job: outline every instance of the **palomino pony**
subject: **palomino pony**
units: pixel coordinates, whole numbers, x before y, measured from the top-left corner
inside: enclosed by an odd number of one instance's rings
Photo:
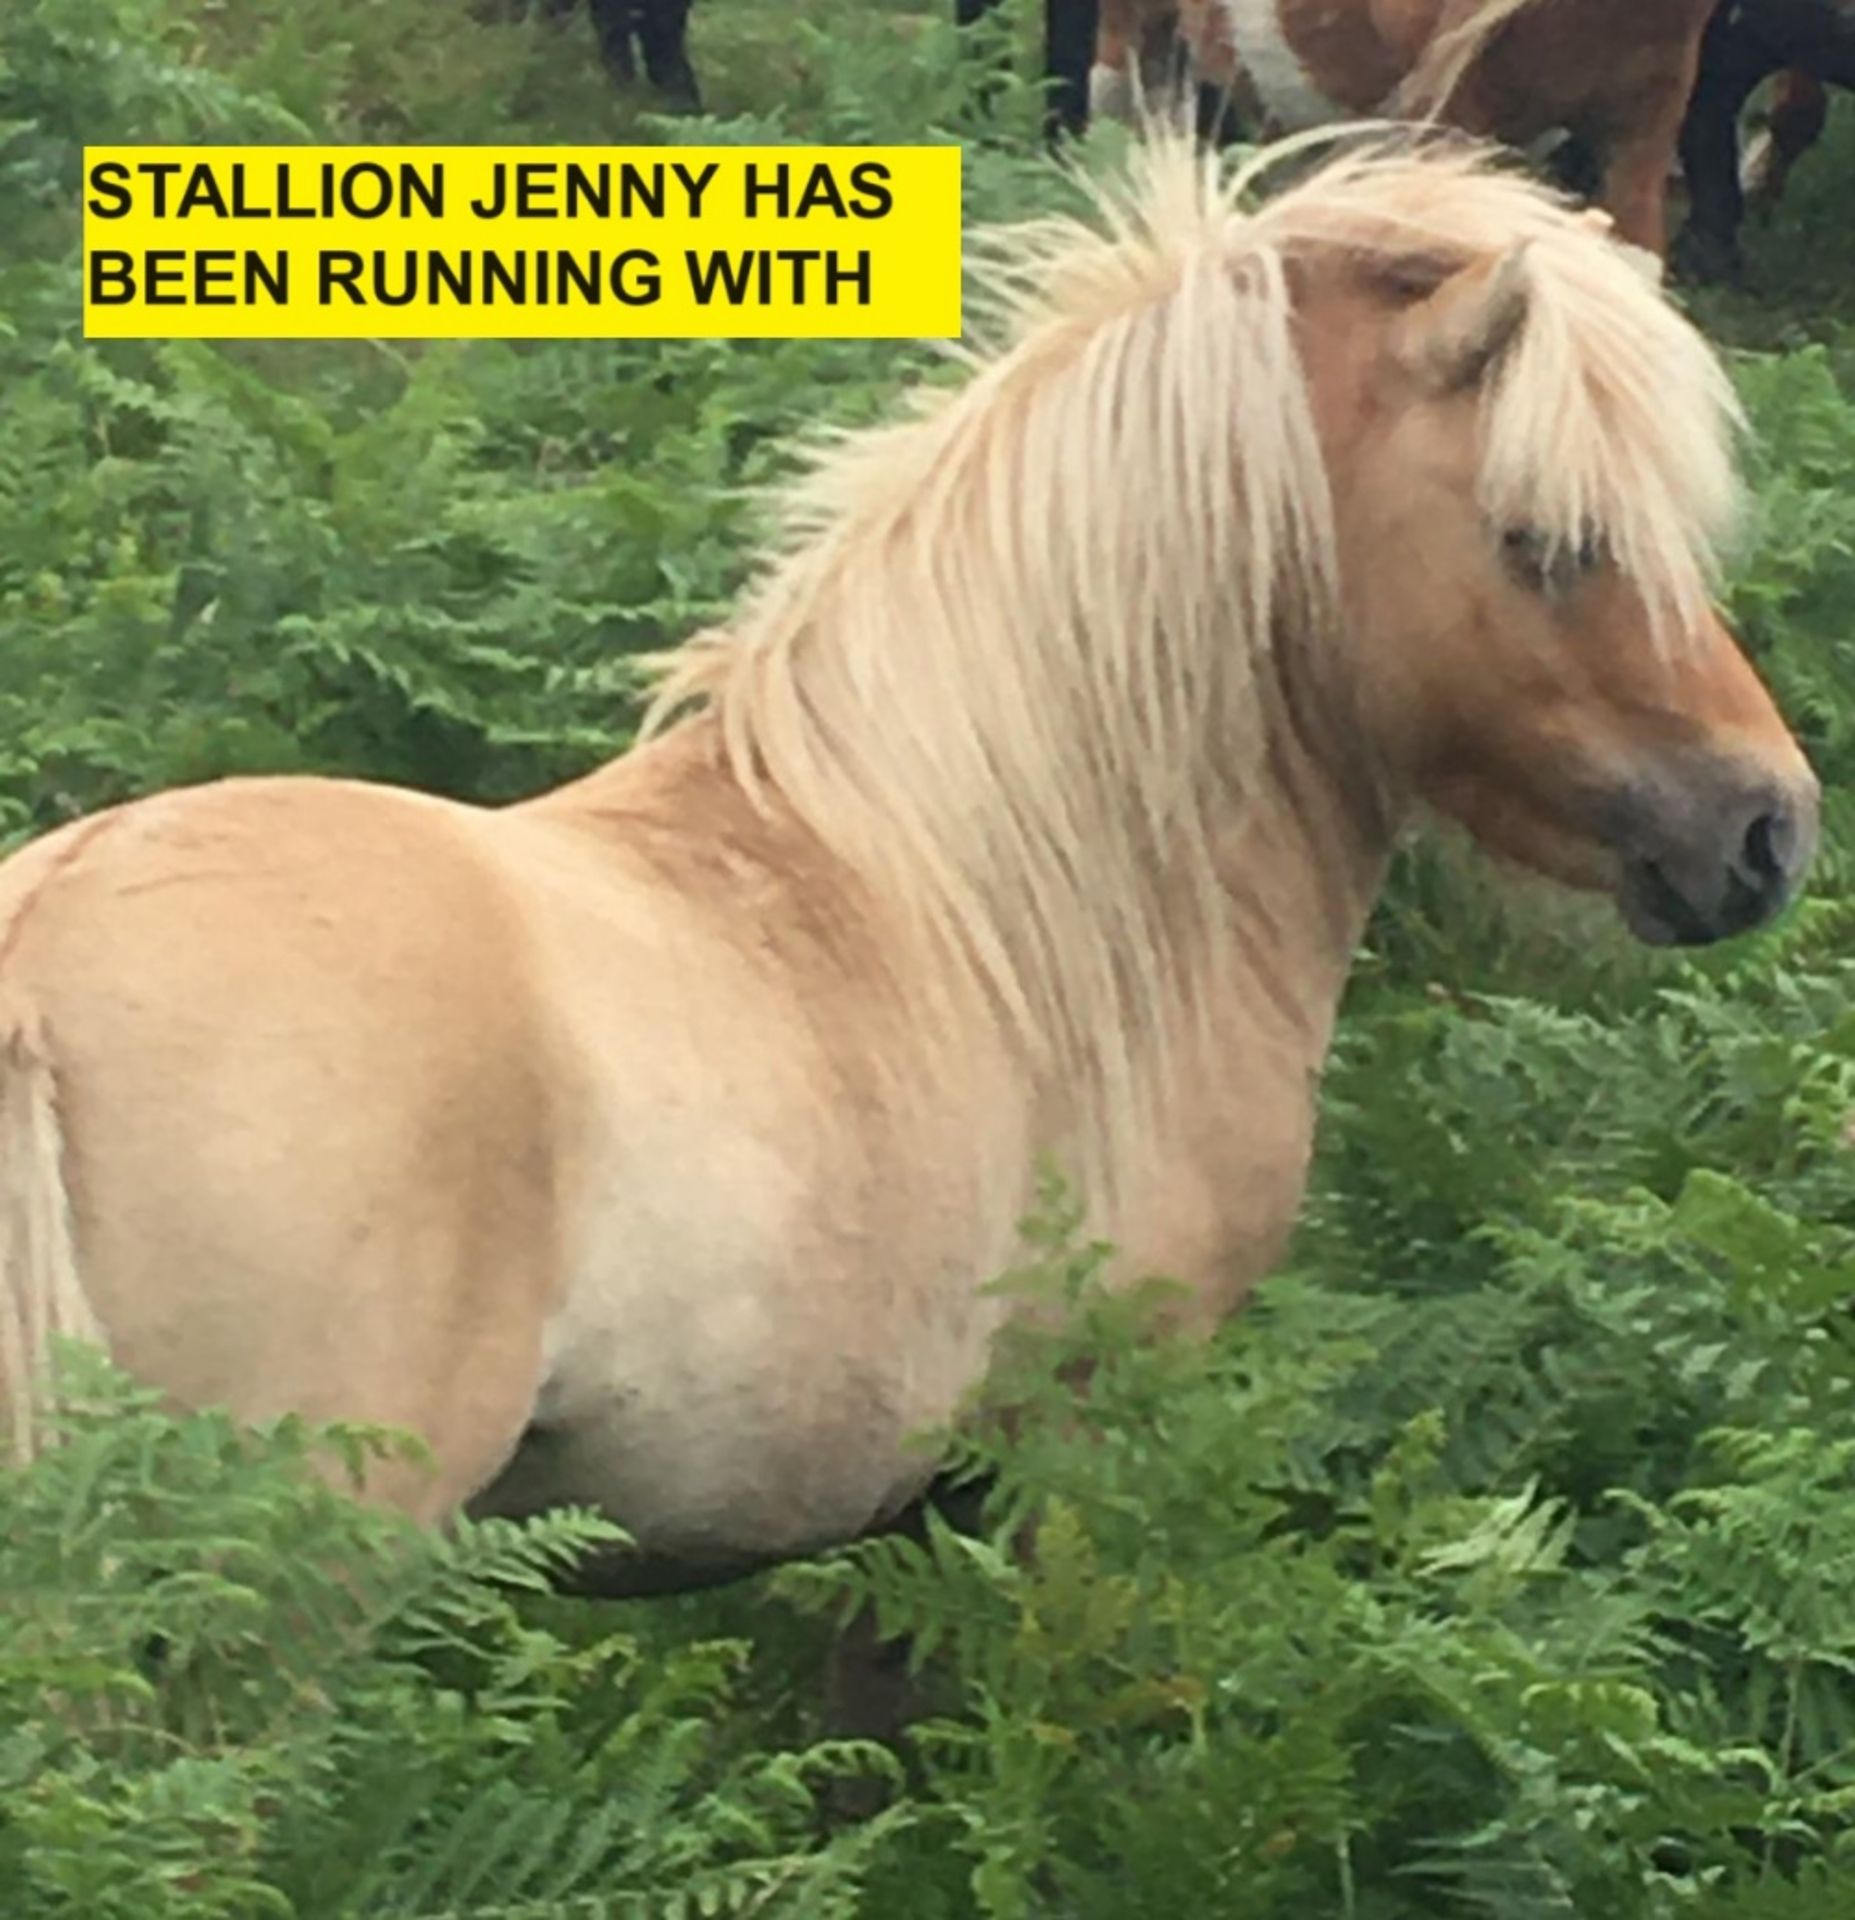
[[[706,1581],[885,1526],[934,1475],[913,1437],[954,1418],[1015,1303],[984,1284],[1009,1264],[1046,1155],[1073,1172],[1130,1273],[1176,1276],[1198,1329],[1229,1316],[1278,1255],[1303,1191],[1319,1072],[1350,958],[1397,837],[1426,802],[1511,861],[1611,898],[1643,941],[1710,942],[1764,923],[1792,893],[1813,846],[1818,791],[1804,757],[1710,601],[1710,567],[1734,503],[1732,390],[1712,351],[1601,224],[1467,150],[1349,155],[1252,209],[1263,158],[1231,180],[1179,138],[1154,138],[1098,224],[1052,218],[978,237],[998,330],[955,388],[821,455],[734,624],[675,655],[648,742],[572,785],[496,811],[337,778],[240,779],[157,795],[61,828],[0,866],[0,1414],[16,1450],[36,1445],[49,1336],[86,1335],[180,1402],[378,1422],[423,1434],[437,1465],[373,1487],[421,1515],[592,1502],[636,1536],[613,1589]]]
[[[1106,110],[1122,109],[1138,69],[1150,97],[1167,85],[1155,63],[1175,31],[1198,83],[1231,100],[1241,120],[1279,133],[1367,116],[1438,120],[1476,135],[1525,147],[1561,130],[1577,135],[1599,158],[1599,203],[1611,213],[1621,238],[1661,255],[1666,247],[1666,190],[1712,0],[1423,0],[1104,0],[1104,27],[1094,95]]]

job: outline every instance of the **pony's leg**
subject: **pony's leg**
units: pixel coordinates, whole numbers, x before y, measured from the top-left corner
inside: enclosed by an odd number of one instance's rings
[[[825,1720],[830,1737],[896,1744],[913,1716],[917,1692],[906,1669],[911,1646],[906,1638],[886,1640],[881,1636],[873,1609],[861,1608],[832,1644],[827,1665],[825,1695]]]
[[[907,1638],[883,1639],[871,1608],[862,1608],[841,1631],[830,1653],[826,1692],[827,1731],[834,1736],[863,1738],[895,1746],[921,1710],[923,1690],[908,1670],[911,1647]],[[982,1533],[986,1506],[995,1488],[992,1476],[963,1479],[939,1476],[921,1496],[877,1531],[924,1542],[930,1512],[957,1533],[974,1538]],[[846,1816],[869,1817],[881,1799],[872,1782],[848,1782],[832,1799],[833,1808]],[[1034,1513],[1021,1523],[1009,1547],[1020,1566],[1034,1566],[1040,1522]],[[1085,1359],[1065,1364],[1058,1375],[1073,1392],[1086,1397],[1094,1363]],[[1005,1432],[1015,1432],[1018,1418],[1009,1408],[999,1413]]]
[[[1090,115],[1132,120],[1137,110],[1168,117],[1186,101],[1193,101],[1199,137],[1221,142],[1229,130],[1225,115],[1227,89],[1215,84],[1218,76],[1201,69],[1192,34],[1193,0],[1102,0],[1096,62],[1091,78]]]
[[[908,1669],[912,1647],[908,1637],[883,1638],[872,1609],[864,1606],[839,1633],[830,1650],[825,1677],[825,1723],[830,1737],[860,1739],[895,1747],[922,1709],[923,1690]],[[961,1534],[977,1534],[988,1489],[983,1483],[937,1484],[881,1530],[923,1542],[930,1510]],[[874,1781],[841,1781],[830,1797],[833,1811],[846,1818],[868,1818],[879,1806],[883,1791]]]
[[[1101,21],[1090,74],[1089,109],[1091,116],[1131,120],[1136,104],[1135,82],[1139,25],[1133,0],[1101,0]]]
[[[1245,138],[1245,128],[1233,102],[1229,87],[1201,80],[1196,87],[1194,97],[1194,121],[1197,137],[1207,145],[1222,149]]]
[[[589,8],[602,60],[609,74],[620,83],[629,84],[636,80],[636,69],[633,51],[633,38],[637,0],[589,0]]]
[[[883,1640],[872,1609],[865,1607],[840,1631],[827,1656],[823,1714],[826,1737],[898,1748],[910,1723],[921,1716],[921,1694],[907,1668],[911,1649],[908,1639]],[[842,1823],[861,1823],[881,1812],[889,1791],[879,1778],[860,1775],[834,1778],[826,1786],[822,1801],[830,1817]]]
[[[1051,87],[1047,129],[1053,138],[1061,134],[1080,135],[1088,123],[1090,73],[1094,64],[1101,19],[1101,0],[1045,0],[1046,70]]]
[[[1738,235],[1744,211],[1739,144],[1740,116],[1753,90],[1771,70],[1766,57],[1729,26],[1724,12],[1714,22],[1704,42],[1700,73],[1679,136],[1679,152],[1689,198],[1688,220],[1674,248],[1674,265],[1683,276],[1698,281],[1736,280],[1743,268]]]
[[[1668,252],[1667,197],[1670,174],[1674,170],[1698,60],[1696,47],[1676,72],[1652,89],[1636,94],[1618,123],[1626,130],[1612,138],[1606,152],[1602,203],[1613,216],[1618,237],[1660,258]]]
[[[1095,61],[1101,17],[1101,0],[1045,0],[1045,75],[1050,88],[1045,130],[1053,140],[1064,133],[1081,134],[1088,122],[1091,74]],[[955,0],[955,21],[960,27],[973,25],[995,9],[1001,0]],[[981,90],[981,103],[986,103],[986,92]]]
[[[1195,128],[1199,139],[1219,148],[1244,138],[1247,131],[1237,104],[1240,67],[1224,8],[1207,0],[1181,0],[1175,53],[1183,71],[1194,81]]]
[[[698,112],[701,107],[700,90],[687,53],[687,24],[691,0],[633,0],[637,34],[648,79],[668,103],[683,111]]]
[[[1617,237],[1660,258],[1667,251],[1667,180],[1674,151],[1676,130],[1672,126],[1662,140],[1639,135],[1615,146],[1608,157],[1603,202],[1614,218]]]

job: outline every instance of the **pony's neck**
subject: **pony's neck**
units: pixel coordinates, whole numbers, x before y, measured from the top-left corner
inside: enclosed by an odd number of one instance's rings
[[[1143,262],[1132,281],[1095,290],[1087,323],[1053,318],[918,421],[857,439],[822,465],[797,501],[800,540],[748,598],[734,634],[686,649],[664,689],[665,707],[697,698],[712,707],[736,778],[807,829],[864,882],[870,902],[904,929],[924,991],[987,1003],[1088,1181],[1112,1189],[1130,1144],[1158,1126],[1181,1060],[1202,1055],[1227,956],[1243,944],[1287,941],[1281,961],[1247,964],[1283,976],[1309,972],[1308,940],[1350,941],[1354,911],[1319,905],[1324,875],[1356,864],[1328,798],[1297,823],[1299,798],[1343,791],[1319,770],[1345,764],[1335,658],[1320,643],[1332,623],[1337,567],[1324,460],[1294,332],[1284,264],[1266,249],[1236,260],[1210,246]],[[1283,875],[1258,889],[1263,845]]]
[[[1207,955],[1208,1000],[1237,993],[1249,1010],[1248,1023],[1301,1047],[1314,1061],[1323,1055],[1354,952],[1379,889],[1406,807],[1360,735],[1337,719],[1312,739],[1290,730],[1272,734],[1268,751],[1270,783],[1220,834],[1214,861],[1230,904],[1223,961]]]
[[[1092,1139],[1114,1152],[1093,1221],[1135,1270],[1186,1281],[1190,1311],[1213,1323],[1276,1263],[1300,1207],[1311,1155],[1318,1084],[1352,959],[1383,879],[1403,810],[1387,785],[1362,773],[1366,760],[1289,735],[1271,740],[1271,784],[1217,837],[1216,862],[1229,913],[1219,938],[1185,950],[1163,1056],[1152,1061],[1151,1108],[1141,1126],[1078,1136],[1079,1162]]]

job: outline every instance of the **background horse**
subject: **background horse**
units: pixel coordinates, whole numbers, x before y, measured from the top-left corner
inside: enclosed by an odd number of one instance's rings
[[[687,22],[692,0],[587,0],[601,56],[613,77],[627,84],[635,81],[640,61],[648,81],[670,107],[694,112],[701,109],[700,89],[687,52]],[[578,0],[544,0],[545,12],[557,19],[573,12]]]
[[[1826,85],[1804,69],[1790,68],[1779,75],[1773,86],[1762,129],[1747,146],[1740,165],[1740,180],[1748,204],[1774,208],[1784,195],[1791,171],[1804,154],[1820,140],[1827,125],[1829,97]]]
[[[1576,135],[1596,156],[1598,201],[1612,213],[1622,238],[1659,254],[1666,248],[1666,187],[1713,0],[1549,0],[1106,0],[1115,15],[1106,50],[1122,69],[1104,68],[1096,90],[1111,100],[1126,90],[1127,49],[1151,48],[1161,19],[1175,19],[1197,81],[1234,101],[1238,116],[1264,131],[1286,132],[1365,116],[1433,118],[1475,134],[1524,147],[1560,130]]]
[[[1231,181],[1177,140],[1158,142],[1098,225],[1051,218],[975,239],[997,316],[964,381],[899,423],[852,435],[818,461],[733,625],[676,655],[648,743],[571,785],[498,810],[331,778],[242,779],[154,796],[61,828],[0,866],[0,1413],[18,1451],[38,1444],[36,1385],[52,1333],[85,1333],[181,1402],[379,1422],[425,1435],[437,1469],[372,1485],[422,1515],[591,1502],[634,1532],[643,1554],[606,1571],[613,1588],[708,1580],[886,1525],[935,1470],[914,1437],[955,1417],[1016,1302],[982,1284],[1011,1261],[1044,1155],[1074,1174],[1127,1273],[1176,1276],[1188,1327],[1215,1327],[1278,1257],[1306,1177],[1317,1079],[1348,967],[1396,839],[1427,805],[1509,860],[1608,897],[1644,941],[1712,942],[1766,922],[1809,861],[1818,797],[1805,760],[1711,602],[1711,560],[1734,507],[1732,390],[1714,354],[1627,252],[1532,185],[1464,151],[1342,160],[1252,209],[1261,161]]]
[[[1736,278],[1743,267],[1737,238],[1746,205],[1739,136],[1740,117],[1755,89],[1782,69],[1791,69],[1775,103],[1770,131],[1768,191],[1780,190],[1791,163],[1820,134],[1825,106],[1820,81],[1855,89],[1855,0],[1742,0],[1719,8],[1706,33],[1697,83],[1681,137],[1681,158],[1690,197],[1690,215],[1678,243],[1677,260],[1683,271],[1698,279]]]
[[[1045,77],[1049,88],[1048,125],[1051,134],[1080,134],[1088,119],[1090,74],[1095,58],[1101,18],[1101,0],[1044,0]],[[997,9],[1002,0],[955,0],[955,19],[961,26],[973,25]]]
[[[1195,93],[1195,118],[1199,137],[1222,144],[1239,137],[1246,112],[1253,125],[1262,118],[1259,104],[1245,86],[1217,0],[1103,0],[1096,63],[1090,75],[1090,110],[1125,119],[1134,118],[1141,102],[1165,103],[1190,88]]]

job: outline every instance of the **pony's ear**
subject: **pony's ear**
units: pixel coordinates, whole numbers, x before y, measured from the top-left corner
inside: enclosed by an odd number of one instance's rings
[[[1501,254],[1458,271],[1397,319],[1391,347],[1396,359],[1429,391],[1442,396],[1478,383],[1517,334],[1526,317],[1532,289],[1526,245],[1523,241]]]

